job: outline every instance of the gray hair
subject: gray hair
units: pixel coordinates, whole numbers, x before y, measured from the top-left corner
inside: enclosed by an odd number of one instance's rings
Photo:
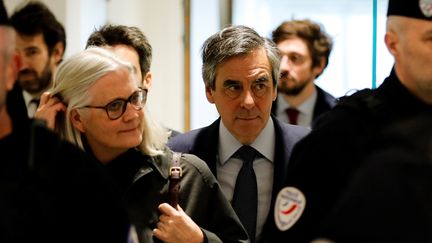
[[[240,25],[235,26],[230,26],[225,28],[209,37],[204,43],[202,47],[202,58],[203,62],[202,71],[202,75],[205,85],[213,89],[214,91],[215,87],[216,71],[218,66],[229,58],[242,55],[247,54],[255,50],[263,48],[265,51],[272,69],[273,86],[277,84],[279,77],[280,55],[277,46],[270,40],[259,35],[256,31],[249,27]]]
[[[80,131],[73,126],[70,115],[72,110],[79,108],[86,105],[91,101],[91,97],[88,92],[91,86],[101,78],[111,72],[120,69],[126,69],[140,87],[141,82],[136,76],[133,66],[128,62],[124,61],[116,56],[110,51],[100,47],[91,47],[83,51],[72,56],[64,61],[58,68],[53,79],[53,86],[51,90],[51,94],[57,96],[67,106],[66,117],[57,116],[56,125],[56,129],[63,138],[71,142],[84,149]],[[168,139],[168,132],[152,119],[148,110],[145,108],[143,140],[139,147],[142,152],[151,156],[162,154],[166,143]]]

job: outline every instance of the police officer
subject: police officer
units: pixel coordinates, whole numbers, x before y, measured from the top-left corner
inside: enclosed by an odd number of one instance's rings
[[[294,205],[293,210],[280,210],[275,215],[279,221],[279,228],[283,242],[307,242],[319,236],[319,228],[323,221],[327,217],[350,179],[361,164],[367,154],[374,149],[373,141],[377,138],[382,130],[394,123],[421,114],[432,114],[432,14],[431,1],[427,0],[389,0],[387,16],[387,28],[385,36],[385,43],[389,51],[394,56],[394,66],[390,74],[376,90],[364,90],[344,99],[332,110],[319,119],[311,133],[296,145],[291,158],[285,183],[286,188],[280,192],[279,200],[284,201],[284,205]]]

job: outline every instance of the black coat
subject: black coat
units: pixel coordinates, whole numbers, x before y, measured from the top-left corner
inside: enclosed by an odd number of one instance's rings
[[[10,112],[13,124],[13,133],[0,140],[0,242],[126,242],[128,233],[129,222],[118,192],[114,188],[112,181],[98,162],[92,159],[85,153],[68,142],[61,141],[57,135],[46,129],[42,122],[29,120],[25,113],[19,111],[15,102],[21,100],[21,92],[12,92],[8,94],[7,105]]]
[[[105,174],[100,164],[86,156],[82,151],[70,144],[59,140],[57,136],[43,127],[32,123],[32,132],[30,136],[31,127],[21,128],[26,130],[6,137],[0,141],[1,166],[0,173],[0,236],[1,242],[51,242],[52,238],[60,239],[64,242],[126,242],[128,225],[125,212],[111,181]]]
[[[320,235],[338,242],[370,242],[393,243],[418,242],[432,242],[432,236],[432,178],[432,117],[418,117],[398,123],[388,128],[376,143],[374,151],[365,158],[358,171],[356,171],[343,194],[325,222]]]
[[[289,229],[281,233],[286,242],[307,242],[318,236],[318,232],[323,220],[332,208],[354,173],[361,164],[365,157],[373,148],[373,142],[382,129],[396,122],[424,113],[432,113],[432,106],[427,105],[416,98],[400,83],[393,70],[391,74],[379,88],[363,95],[363,92],[348,98],[320,117],[311,133],[298,143],[294,149],[291,159],[285,186],[297,187],[305,196],[306,202],[305,209],[299,220]]]

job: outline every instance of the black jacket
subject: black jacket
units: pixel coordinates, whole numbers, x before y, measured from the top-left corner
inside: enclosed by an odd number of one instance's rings
[[[424,113],[432,113],[432,107],[422,102],[410,93],[399,81],[393,70],[390,75],[379,88],[370,92],[361,92],[344,99],[330,111],[321,116],[310,134],[297,144],[293,152],[285,186],[297,187],[306,197],[306,207],[299,220],[289,229],[281,233],[287,242],[307,242],[318,236],[318,232],[322,222],[336,202],[352,176],[361,164],[364,158],[374,147],[373,142],[381,131],[393,123]]]
[[[112,181],[101,165],[79,149],[67,142],[60,140],[58,136],[47,129],[41,122],[28,119],[26,114],[12,109],[17,107],[17,103],[10,103],[21,100],[21,91],[8,93],[7,106],[11,115],[13,126],[13,133],[0,140],[0,242],[126,242],[129,228],[129,224],[126,212]]]
[[[338,242],[370,242],[393,243],[418,242],[432,242],[432,193],[432,132],[431,128],[432,116],[428,117],[416,117],[390,126],[375,144],[373,151],[366,156],[360,167],[354,174],[332,211],[323,225],[320,235]]]

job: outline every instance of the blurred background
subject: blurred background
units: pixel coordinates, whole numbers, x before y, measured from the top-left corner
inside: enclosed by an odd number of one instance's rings
[[[385,20],[388,0],[236,0],[40,0],[49,7],[66,29],[67,43],[65,58],[84,49],[87,38],[92,31],[107,23],[138,26],[148,38],[153,48],[153,60],[151,68],[153,75],[153,86],[148,99],[149,109],[154,117],[166,126],[182,132],[208,125],[219,116],[215,107],[207,102],[201,72],[201,46],[205,39],[223,27],[230,24],[240,24],[252,27],[265,37],[270,37],[272,30],[285,20],[307,18],[320,23],[334,40],[334,46],[328,66],[323,74],[316,81],[318,85],[334,96],[339,97],[358,89],[377,87],[391,71],[393,61],[384,44]],[[3,0],[10,15],[17,6],[28,0]]]

